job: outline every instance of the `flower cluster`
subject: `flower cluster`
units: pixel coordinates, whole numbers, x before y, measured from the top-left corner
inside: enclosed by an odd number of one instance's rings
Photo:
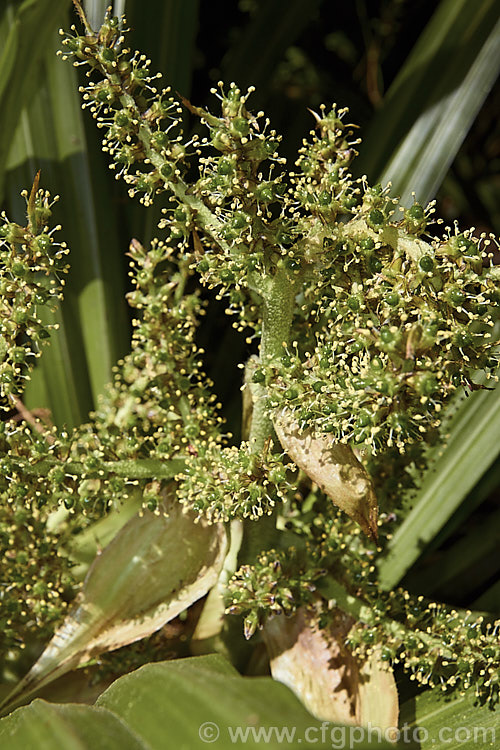
[[[103,146],[113,159],[112,167],[130,186],[129,195],[139,194],[143,203],[149,205],[156,194],[166,191],[173,205],[165,210],[161,226],[168,229],[170,238],[184,245],[194,229],[206,237],[207,244],[224,252],[224,272],[220,280],[217,266],[217,285],[233,282],[242,273],[242,263],[233,262],[233,256],[243,253],[255,267],[262,265],[262,237],[258,227],[269,217],[267,207],[282,195],[286,188],[278,180],[264,179],[258,171],[259,163],[270,158],[279,162],[276,153],[279,139],[274,132],[265,133],[268,123],[261,130],[258,120],[245,109],[246,97],[232,84],[227,94],[221,93],[222,111],[220,118],[184,102],[209,128],[210,136],[200,143],[196,136],[187,144],[182,139],[180,103],[165,89],[159,93],[153,84],[158,75],[150,73],[148,59],[137,52],[132,54],[124,45],[125,33],[124,22],[108,13],[101,31],[80,36],[72,26],[73,34],[64,37],[64,58],[72,58],[76,65],[88,65],[91,82],[82,90],[84,105],[89,107],[99,127],[105,130]],[[183,179],[190,145],[200,157],[200,146],[212,146],[221,156],[200,159],[200,179],[189,187]],[[272,244],[290,242],[279,223],[265,231],[271,234]],[[200,270],[210,282],[212,264],[218,265],[214,255],[200,265]]]
[[[354,591],[371,587],[374,573],[373,552],[369,543],[357,524],[335,509],[330,501],[318,491],[309,491],[303,486],[304,494],[298,492],[287,506],[282,519],[288,532],[296,540],[293,547],[270,550],[261,554],[253,564],[241,566],[230,580],[227,597],[227,611],[231,614],[245,614],[248,620],[246,624],[248,637],[265,623],[267,617],[277,614],[292,614],[303,606],[308,606],[314,601],[321,601],[321,582],[327,575],[333,575],[354,585]]]
[[[474,388],[476,372],[483,371],[488,379],[498,366],[498,337],[493,326],[498,317],[498,268],[492,265],[488,238],[475,239],[470,233],[451,233],[440,239],[424,239],[416,235],[425,227],[425,212],[416,203],[401,222],[392,221],[381,209],[387,202],[382,193],[376,200],[369,188],[351,220],[321,230],[324,246],[315,281],[306,291],[302,308],[304,336],[284,349],[280,361],[256,376],[268,382],[271,408],[287,407],[304,428],[313,427],[317,433],[330,433],[335,440],[365,444],[378,452],[394,445],[403,452],[407,444],[422,439],[431,428],[439,426],[441,409],[460,386]],[[415,217],[422,217],[417,230]]]
[[[400,589],[384,595],[380,594],[372,605],[371,622],[357,623],[349,633],[348,643],[354,654],[367,655],[375,645],[379,645],[382,659],[402,666],[418,684],[440,688],[444,691],[456,688],[464,690],[475,686],[476,694],[493,702],[497,702],[500,692],[500,647],[498,641],[500,621],[486,624],[483,617],[469,612],[459,612],[443,604],[426,600],[423,596],[413,596]]]
[[[314,581],[325,574],[324,570],[318,569],[312,572],[304,563],[304,554],[293,547],[286,550],[270,550],[260,555],[255,564],[241,566],[230,582],[226,598],[227,614],[236,615],[245,614],[244,629],[245,636],[248,640],[257,629],[263,626],[268,617],[284,614],[289,615],[293,613],[302,605],[311,605],[318,597]]]
[[[113,159],[111,166],[129,185],[129,195],[139,194],[143,203],[149,205],[157,194],[166,192],[171,205],[163,209],[164,217],[159,226],[167,230],[169,239],[185,247],[193,235],[197,268],[207,286],[219,286],[230,293],[232,303],[238,311],[245,300],[239,293],[239,286],[258,286],[255,273],[271,273],[278,257],[287,255],[293,238],[284,215],[284,198],[287,188],[282,175],[273,176],[273,167],[283,162],[277,153],[280,138],[260,113],[255,117],[245,107],[251,88],[245,95],[232,83],[227,92],[214,90],[221,102],[221,115],[217,116],[184,100],[184,105],[208,127],[209,135],[201,140],[196,135],[188,142],[183,142],[180,118],[182,110],[167,88],[158,93],[153,83],[158,76],[150,73],[148,60],[137,52],[132,54],[124,45],[125,33],[124,22],[108,13],[100,32],[79,35],[72,26],[73,34],[64,37],[64,58],[71,58],[75,65],[89,65],[90,84],[82,89],[84,105],[89,107],[100,128],[105,130],[103,146]],[[191,186],[184,180],[190,146],[199,157],[200,176]],[[211,154],[202,158],[202,149],[208,148]]]
[[[113,168],[118,169],[116,178],[123,177],[129,183],[131,196],[139,194],[143,203],[149,205],[154,194],[165,189],[165,185],[180,177],[187,148],[181,143],[179,103],[169,95],[170,89],[164,89],[159,96],[153,83],[159,76],[150,72],[147,57],[136,52],[130,56],[130,51],[123,46],[124,38],[123,23],[108,10],[105,21],[99,32],[94,34],[88,29],[87,35],[79,35],[72,26],[73,34],[64,37],[63,44],[66,50],[62,58],[72,57],[77,65],[89,65],[90,85],[81,88],[85,107],[89,107],[100,128],[105,128],[103,147],[113,159]]]
[[[1,472],[0,489],[19,504],[37,508],[62,505],[73,512],[96,518],[124,501],[135,486],[143,490],[147,507],[154,510],[158,503],[161,481],[171,479],[183,464],[183,459],[193,452],[201,451],[207,443],[220,441],[220,419],[215,397],[209,390],[210,384],[201,371],[201,352],[193,341],[200,305],[197,295],[183,294],[188,274],[187,262],[176,259],[173,249],[156,241],[148,251],[135,241],[131,245],[135,289],[129,295],[129,303],[141,313],[141,320],[136,320],[131,352],[117,366],[113,383],[108,387],[91,422],[70,432],[41,433],[29,426],[10,423],[0,425]],[[151,458],[155,461],[154,467],[146,464]]]
[[[319,622],[322,627],[327,625],[336,606],[347,606],[346,612],[357,620],[347,636],[347,643],[354,656],[368,657],[375,647],[382,659],[392,664],[401,664],[418,683],[448,690],[455,688],[464,689],[474,686],[477,693],[494,701],[498,700],[499,688],[500,648],[498,644],[499,621],[485,626],[482,617],[475,616],[470,612],[460,613],[444,605],[426,600],[421,596],[413,596],[401,589],[386,593],[379,591],[373,576],[373,567],[366,563],[358,567],[354,575],[340,570],[338,553],[332,569],[332,557],[325,548],[322,555],[318,555],[318,546],[306,549],[270,550],[259,557],[254,565],[243,565],[230,580],[227,597],[227,614],[245,615],[245,634],[248,639],[270,618],[278,614],[292,614],[302,607],[319,606]],[[350,581],[345,602],[329,601],[328,575],[332,574]]]
[[[226,598],[227,614],[245,615],[245,632],[247,639],[271,617],[277,614],[293,614],[302,607],[314,607],[317,611],[321,628],[328,624],[336,607],[344,608],[356,621],[348,635],[347,644],[355,656],[367,657],[375,647],[382,659],[394,665],[399,664],[421,685],[440,686],[443,690],[475,688],[477,693],[494,701],[498,698],[500,649],[498,643],[499,622],[487,624],[482,617],[468,612],[458,612],[446,605],[430,601],[421,596],[412,595],[400,588],[389,592],[381,591],[377,583],[373,555],[354,523],[351,529],[336,516],[325,514],[326,506],[321,498],[313,495],[291,505],[286,516],[288,530],[296,533],[297,545],[292,548],[266,551],[251,565],[241,565],[230,581]],[[339,601],[336,596],[343,588],[346,595]]]
[[[369,446],[374,453],[394,446],[401,451],[439,425],[442,408],[458,387],[475,387],[477,371],[490,375],[498,365],[498,338],[493,331],[498,312],[498,270],[491,265],[490,238],[454,231],[435,238],[428,233],[433,207],[424,208],[417,203],[395,216],[395,206],[386,189],[353,179],[348,168],[357,151],[354,126],[344,123],[346,110],[335,107],[316,115],[316,129],[299,153],[296,172],[284,173],[277,151],[280,139],[260,113],[253,115],[246,107],[249,92],[243,95],[235,84],[214,91],[220,100],[220,115],[183,103],[209,128],[209,136],[195,142],[201,176],[188,188],[180,164],[188,149],[171,130],[178,126],[178,104],[155,89],[146,58],[125,48],[120,21],[108,15],[100,33],[66,37],[64,44],[78,64],[88,64],[93,81],[83,94],[100,126],[106,128],[106,147],[116,161],[126,149],[125,175],[134,192],[140,190],[151,200],[155,192],[167,190],[171,203],[161,224],[183,248],[193,236],[193,262],[206,285],[220,287],[230,295],[229,311],[241,313],[240,325],[259,327],[258,296],[268,305],[272,278],[279,272],[288,275],[288,296],[294,300],[293,341],[283,329],[283,351],[254,373],[254,380],[267,388],[270,409],[288,407],[303,427],[330,434],[333,439]],[[132,163],[140,165],[140,172],[131,174]]]
[[[210,128],[210,137],[203,140],[201,145],[216,151],[200,160],[202,174],[195,186],[196,193],[211,208],[219,223],[219,244],[199,260],[197,268],[208,286],[220,286],[227,290],[241,287],[258,287],[258,276],[272,273],[279,259],[287,256],[293,238],[286,216],[286,195],[288,188],[282,172],[273,177],[273,168],[285,161],[278,156],[279,137],[273,129],[268,132],[269,122],[260,111],[255,116],[246,109],[246,102],[253,89],[244,94],[232,83],[226,93],[220,83],[220,93],[214,90],[221,102],[221,116],[217,117],[201,109],[194,110]]]
[[[22,226],[9,220],[4,212],[0,216],[0,408],[12,409],[12,398],[23,390],[23,381],[49,336],[52,326],[44,323],[39,311],[45,306],[52,307],[61,296],[63,281],[61,277],[67,270],[65,258],[68,251],[64,243],[57,243],[53,235],[60,227],[48,228],[52,205],[58,197],[51,202],[49,192],[38,189],[38,176],[31,193],[23,192],[27,205],[27,226]]]
[[[30,636],[45,638],[49,636],[54,625],[60,622],[74,593],[75,581],[72,575],[70,559],[60,555],[60,539],[48,530],[46,522],[37,511],[31,513],[26,509],[17,507],[8,501],[4,494],[0,492],[0,576],[3,583],[0,595],[2,612],[0,638],[0,649],[3,663],[14,659],[19,649],[23,649]]]
[[[344,123],[344,118],[348,112],[347,108],[338,108],[334,104],[329,113],[323,105],[320,115],[314,113],[317,133],[312,130],[310,142],[304,140],[296,165],[301,171],[291,175],[294,200],[302,235],[301,247],[305,260],[310,261],[316,253],[323,254],[323,241],[318,226],[335,224],[339,219],[352,216],[357,210],[361,202],[361,193],[360,184],[352,179],[348,168],[357,153],[355,148],[361,140],[353,138],[355,125]]]
[[[288,492],[292,487],[287,478],[287,473],[294,468],[292,464],[285,464],[283,455],[272,453],[268,444],[262,456],[252,452],[247,444],[242,443],[240,447],[233,446],[223,448],[212,442],[198,455],[192,456],[183,471],[177,478],[179,483],[177,494],[179,500],[210,521],[227,521],[233,518],[248,518],[254,520],[271,513],[277,502],[285,500]]]
[[[217,439],[222,419],[217,414],[216,398],[210,391],[211,384],[202,371],[202,350],[198,348],[194,340],[198,318],[203,311],[197,294],[185,294],[185,288],[189,275],[188,262],[178,258],[172,248],[162,242],[154,241],[147,250],[133,239],[130,248],[132,263],[131,275],[136,288],[128,295],[128,303],[139,312],[140,318],[133,320],[134,329],[131,351],[118,365],[114,382],[107,391],[95,415],[96,426],[102,441],[107,436],[114,435],[114,449],[119,458],[137,454],[145,457],[170,458],[179,453],[186,453],[193,444],[199,449],[207,441]],[[137,447],[130,452],[131,444],[134,440]]]

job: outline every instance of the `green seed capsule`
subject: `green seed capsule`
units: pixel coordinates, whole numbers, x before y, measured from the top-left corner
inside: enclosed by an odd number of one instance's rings
[[[351,379],[351,383],[352,387],[356,390],[362,390],[366,388],[368,384],[366,378],[356,377]]]
[[[376,638],[376,632],[371,630],[364,630],[362,636],[362,640],[367,644],[371,644],[375,642]]]
[[[407,216],[412,219],[419,220],[423,219],[425,215],[423,207],[420,204],[416,203],[407,210],[406,213]]]
[[[29,271],[29,266],[21,261],[16,261],[11,265],[11,270],[14,275],[19,278],[24,278],[28,275]]]
[[[101,50],[101,58],[106,62],[112,62],[114,61],[116,56],[114,50],[110,48],[106,47]]]
[[[25,362],[27,354],[25,349],[19,346],[13,348],[11,352],[11,357],[12,361],[16,364],[21,364]]]
[[[15,377],[14,372],[10,369],[4,369],[0,374],[0,383],[4,386],[10,385],[15,381]],[[8,366],[3,366],[6,367]]]
[[[424,373],[419,376],[416,380],[415,385],[415,389],[417,393],[421,396],[430,396],[438,390],[438,382],[435,376],[429,373]]]
[[[366,427],[372,425],[373,421],[372,420],[372,415],[369,411],[365,410],[361,410],[358,415],[357,419],[357,423],[359,427]]]
[[[374,255],[371,255],[368,260],[368,269],[372,274],[380,273],[382,269],[382,261]]]
[[[485,304],[481,303],[477,303],[475,306],[475,312],[478,316],[483,317],[487,314],[488,310],[488,306]]]
[[[161,176],[166,179],[169,179],[172,175],[174,171],[173,167],[170,164],[166,163],[161,166],[160,171]]]
[[[37,236],[35,239],[36,244],[39,250],[43,252],[47,252],[52,244],[52,238],[46,233]]]
[[[290,233],[286,231],[281,230],[276,233],[276,240],[277,244],[288,246],[293,243],[293,238]]]
[[[396,337],[394,332],[387,326],[382,326],[380,330],[380,337],[382,341],[387,344],[393,343]]]
[[[17,325],[23,325],[27,322],[29,318],[29,314],[27,310],[22,308],[17,308],[13,313],[12,318]]]
[[[121,128],[129,126],[130,120],[130,116],[126,110],[119,110],[115,115],[115,122],[117,126]]]
[[[140,84],[145,81],[150,77],[150,70],[146,68],[137,68],[133,73],[133,80]]]
[[[224,268],[220,270],[220,276],[221,280],[225,283],[230,283],[234,281],[235,277],[234,272],[229,269],[224,269]]]
[[[153,136],[152,140],[157,147],[164,147],[169,142],[169,138],[167,133],[163,131],[157,131]]]
[[[448,294],[448,298],[452,305],[457,306],[462,306],[465,300],[465,295],[460,289],[454,288]]]
[[[287,268],[293,271],[298,271],[301,267],[301,263],[299,259],[295,258],[289,258],[286,260],[286,264]]]
[[[359,339],[355,339],[349,346],[349,349],[350,353],[355,354],[360,352],[365,348],[365,344],[364,340]]]
[[[187,214],[185,210],[182,208],[178,208],[173,211],[173,215],[176,221],[183,222],[185,222],[187,218]]]
[[[358,312],[361,307],[361,302],[360,297],[352,295],[354,296],[350,296],[347,300],[347,304],[348,308],[354,312]]]
[[[462,348],[460,349],[471,347],[474,342],[474,336],[470,333],[466,331],[458,331],[453,338],[453,341],[457,347]]]
[[[231,124],[233,130],[238,134],[243,136],[247,136],[250,130],[250,123],[246,118],[238,117],[233,120]]]
[[[263,185],[265,186],[260,186],[256,189],[255,193],[257,200],[267,203],[272,202],[275,198],[274,191],[273,193],[272,187]]]
[[[342,204],[346,209],[351,210],[355,208],[360,205],[361,201],[361,196],[356,193],[352,193],[346,196],[342,199]]]

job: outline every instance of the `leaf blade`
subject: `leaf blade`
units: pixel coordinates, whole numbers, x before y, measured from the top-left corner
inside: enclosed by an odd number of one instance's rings
[[[0,131],[3,135],[0,141],[0,203],[3,199],[4,189],[5,167],[14,134],[23,108],[35,90],[38,80],[37,72],[41,61],[45,53],[50,36],[62,19],[65,8],[69,6],[70,0],[25,0],[16,9],[12,24],[14,38],[7,40],[1,60],[4,64],[8,63],[7,70],[2,71],[0,81]],[[6,13],[15,6],[5,5],[4,12]]]
[[[472,4],[462,0],[442,0],[386,96],[383,105],[373,119],[360,151],[355,167],[359,173],[366,173],[372,181],[392,181],[394,194],[401,195],[403,205],[411,204],[411,190],[415,191],[418,200],[425,203],[434,195],[500,69],[500,59],[496,52],[500,30],[498,7],[492,0],[485,0]]]
[[[395,586],[420,556],[423,550],[444,525],[500,452],[500,388],[492,392],[483,391],[472,394],[457,410],[450,424],[448,441],[441,454],[432,465],[432,470],[427,472],[421,486],[415,496],[412,509],[388,544],[386,553],[379,563],[379,579],[381,587],[389,589]]]
[[[495,736],[498,725],[498,711],[492,710],[488,703],[479,706],[472,690],[467,691],[464,695],[449,700],[441,696],[436,696],[436,692],[428,690],[403,704],[401,710],[401,726],[410,728],[408,735],[411,740],[403,745],[411,750],[429,750],[433,748],[437,750],[472,750],[481,744],[486,747],[495,745]],[[417,732],[411,731],[418,728]]]
[[[286,742],[290,747],[299,748],[310,738],[315,740],[314,746],[322,749],[332,746],[329,733],[321,732],[321,724],[313,718],[285,686],[267,677],[243,677],[222,665],[227,664],[220,656],[210,655],[148,665],[119,679],[98,698],[97,704],[114,712],[145,741],[155,750],[164,747],[164,725],[168,724],[173,745],[194,748],[207,747],[202,733],[205,726],[213,732],[211,741],[216,740],[217,746],[224,749],[234,747],[239,737],[232,730],[240,728],[243,732],[250,726],[244,745],[253,748],[261,747],[264,737],[266,746],[276,750]],[[362,750],[369,747],[390,747],[362,741],[355,745]],[[260,733],[260,741],[254,738],[252,729],[264,731],[272,727],[268,734]],[[328,727],[329,732],[338,729],[337,738],[346,727]],[[294,734],[284,734],[289,729]]]
[[[37,699],[31,705],[21,708],[0,721],[0,740],[3,746],[15,750],[25,750],[30,747],[39,750],[52,750],[57,747],[66,750],[126,750],[147,750],[147,746],[110,711],[106,709],[74,704],[56,705]]]

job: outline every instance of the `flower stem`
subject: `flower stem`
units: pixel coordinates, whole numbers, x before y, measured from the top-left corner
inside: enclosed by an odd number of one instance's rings
[[[263,298],[262,331],[260,349],[260,363],[267,366],[282,355],[284,346],[289,340],[292,319],[296,284],[284,268],[280,266],[272,278],[266,277],[261,287]],[[265,385],[256,383],[252,388],[252,392],[254,400],[251,427],[249,439],[250,449],[254,452],[262,451],[267,439],[274,436],[274,442],[277,442],[269,411]]]
[[[289,341],[297,280],[291,278],[284,267],[279,267],[273,277],[263,277],[259,286],[263,298],[262,315],[262,330],[259,360],[262,365],[270,365],[282,355],[284,347]],[[270,414],[265,384],[251,383],[253,408],[249,440],[250,450],[254,453],[261,453],[264,449],[267,441],[271,438],[275,446],[279,446]],[[252,560],[262,550],[273,546],[276,536],[276,513],[260,519],[258,525],[253,521],[246,521],[244,535],[239,557],[239,564]]]

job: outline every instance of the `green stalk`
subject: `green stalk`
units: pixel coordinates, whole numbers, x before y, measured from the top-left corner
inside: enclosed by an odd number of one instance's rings
[[[353,595],[337,580],[329,576],[317,582],[317,588],[323,597],[335,602],[335,606],[349,614],[357,621],[372,627],[376,621],[372,607],[362,599]],[[427,645],[429,650],[434,650],[447,659],[454,660],[456,656],[451,648],[446,647],[439,636],[434,636],[429,628],[426,632],[423,628],[418,628],[416,631],[420,640]],[[390,632],[396,639],[401,639],[403,631],[408,631],[407,625],[391,618],[387,624],[386,632]],[[470,613],[457,609],[457,617],[466,618]]]
[[[282,355],[283,345],[289,342],[297,280],[291,279],[284,266],[278,265],[275,275],[259,279],[258,287],[263,298],[262,311],[262,328],[259,360],[262,365],[270,365]],[[265,384],[251,383],[253,408],[249,439],[250,449],[253,453],[262,453],[268,439],[272,438],[275,446],[279,445],[270,415]],[[241,548],[239,562],[242,563],[253,559],[263,549],[272,547],[276,536],[276,513],[259,520],[258,525],[253,521],[245,522],[244,540]]]
[[[296,283],[283,267],[278,267],[276,274],[270,279],[264,278],[264,283],[261,287],[263,296],[262,329],[259,359],[262,365],[268,365],[281,356],[283,351],[283,345],[289,342],[294,303]],[[266,387],[261,384],[253,384],[252,393],[254,399],[252,420],[249,440],[251,451],[261,453],[268,438],[274,436],[274,430],[267,403]]]
[[[190,193],[186,184],[181,178],[176,177],[174,181],[165,179],[165,187],[172,192],[178,200],[189,208],[194,213],[198,229],[212,238],[223,251],[230,252],[229,246],[222,236],[222,223],[208,207],[198,198]],[[147,156],[153,166],[160,170],[165,163],[164,158],[151,147],[151,130],[149,125],[142,125],[139,132],[140,138]],[[135,102],[130,95],[123,95],[121,99],[123,106],[134,106]]]
[[[316,587],[323,597],[327,599],[335,602],[335,606],[352,616],[356,621],[371,624],[373,621],[373,612],[370,606],[361,599],[349,593],[345,587],[337,580],[330,576],[320,579]]]
[[[102,467],[104,471],[128,479],[171,479],[184,470],[185,466],[185,460],[181,458],[169,459],[171,460],[151,459],[128,459],[103,462]],[[22,472],[27,475],[46,476],[51,468],[61,466],[68,474],[79,476],[89,474],[83,463],[76,461],[70,461],[64,462],[57,459],[46,458],[33,464],[19,462]]]

